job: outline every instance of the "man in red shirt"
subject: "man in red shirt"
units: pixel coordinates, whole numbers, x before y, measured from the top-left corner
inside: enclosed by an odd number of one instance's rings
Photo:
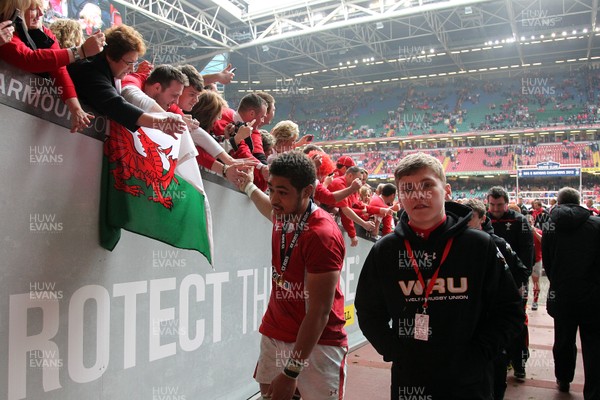
[[[231,109],[223,109],[221,119],[216,121],[213,127],[213,133],[218,136],[221,135],[225,136],[232,149],[230,153],[235,159],[248,159],[256,162],[256,167],[254,171],[254,183],[264,192],[267,188],[267,182],[268,174],[267,159],[262,146],[262,137],[256,126],[262,124],[267,111],[267,103],[258,95],[252,93],[243,97],[236,112]],[[249,126],[253,128],[249,138],[239,132],[236,133],[244,125]]]
[[[548,213],[543,206],[543,204],[540,199],[535,199],[532,203],[532,209],[531,214],[533,217],[534,223],[532,226],[540,227],[548,221],[549,217]]]
[[[269,197],[252,184],[252,174],[246,172],[240,185],[261,213],[273,223],[272,240],[272,271],[273,287],[266,312],[259,330],[262,335],[260,354],[254,376],[264,398],[285,399],[326,400],[343,400],[346,371],[347,337],[344,328],[344,299],[340,284],[340,274],[345,254],[345,244],[338,226],[328,213],[314,204],[311,199],[316,178],[315,168],[311,160],[303,153],[292,152],[279,155],[271,164],[269,180]]]
[[[394,184],[388,183],[383,186],[381,190],[381,195],[373,194],[373,195],[369,204],[371,206],[377,207],[384,208],[392,207],[394,200],[396,196],[396,188]],[[393,228],[393,218],[390,212],[389,214],[386,213],[382,220],[383,226],[382,232],[382,236],[386,235],[392,232]]]
[[[261,126],[267,113],[267,103],[259,96],[253,93],[250,93],[242,98],[236,111],[229,109],[222,111],[222,118],[216,121],[213,127],[213,132],[215,135],[234,136],[238,126],[255,121],[253,130],[250,138],[248,138],[241,143],[234,142],[234,140],[230,140],[234,154],[234,158],[247,158],[252,155],[264,164],[267,163],[262,146],[262,138],[256,126]]]
[[[340,177],[344,176],[348,168],[355,166],[355,162],[354,161],[351,157],[347,156],[342,156],[337,160],[336,165],[336,169],[334,172],[334,178]]]
[[[351,247],[358,245],[358,241],[354,224],[355,222],[362,226],[365,230],[370,231],[374,230],[375,224],[370,221],[366,221],[360,218],[352,209],[352,205],[355,201],[356,192],[335,204],[326,204],[329,206],[336,206],[340,211],[340,217],[343,226],[351,240]],[[347,169],[345,175],[341,177],[335,178],[327,188],[329,191],[334,192],[345,189],[351,186],[353,181],[361,178],[361,171],[359,167],[354,166]]]

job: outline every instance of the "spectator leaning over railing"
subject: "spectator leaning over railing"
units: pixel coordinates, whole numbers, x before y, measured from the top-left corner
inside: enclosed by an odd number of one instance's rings
[[[299,134],[299,130],[298,125],[294,122],[287,119],[276,124],[271,131],[271,134],[275,140],[273,152],[274,156],[280,154],[290,151],[308,144],[312,139],[312,135],[306,135],[298,140]]]
[[[138,63],[138,57],[145,55],[146,48],[141,35],[134,29],[125,25],[109,28],[106,32],[106,41],[107,47],[100,53],[86,62],[77,63],[70,66],[69,71],[76,86],[77,92],[82,101],[101,113],[130,130],[134,131],[140,127],[160,128],[164,132],[170,135],[183,132],[185,128],[185,124],[181,116],[173,113],[148,113],[126,101],[121,95],[121,80],[129,73],[134,71]]]
[[[183,116],[183,112],[177,105],[185,89],[189,84],[189,76],[183,73],[181,69],[168,65],[158,65],[150,74],[147,79],[142,76],[136,76],[136,74],[130,74],[123,79],[123,85],[122,94],[125,99],[132,104],[139,107],[146,112],[163,112],[168,109]],[[233,168],[228,175],[226,165],[240,164],[224,152],[223,148],[207,133],[198,126],[199,122],[190,116],[188,125],[195,143],[210,154],[212,162],[208,165],[202,165],[227,178],[235,184],[235,174]],[[224,164],[216,161],[212,156],[213,155],[222,160]],[[190,101],[186,100],[189,106]]]
[[[271,135],[275,138],[274,149],[274,154],[273,158],[280,154],[291,151],[295,148],[295,143],[299,135],[299,129],[297,124],[292,121],[287,120],[281,121],[275,125],[271,131]]]
[[[262,124],[267,111],[267,103],[258,95],[252,93],[243,97],[239,104],[236,112],[227,114],[223,113],[222,120],[217,122],[216,126],[212,128],[216,131],[220,129],[217,127],[223,127],[223,132],[226,138],[229,136],[229,141],[233,148],[232,155],[236,158],[247,158],[254,157],[262,163],[266,165],[267,161],[262,145],[262,138],[258,129],[254,126],[251,136],[241,141],[235,137],[240,126],[255,121],[252,126]]]
[[[262,123],[258,124],[257,127],[258,128],[271,124],[275,114],[276,109],[275,104],[275,100],[273,96],[265,92],[260,91],[255,93],[257,95],[263,99],[267,104],[267,112],[263,119]]]
[[[188,64],[177,67],[183,74],[187,76],[189,83],[183,90],[182,94],[175,105],[182,111],[188,114],[190,113],[194,106],[199,101],[199,97],[204,90],[204,77],[191,65]],[[178,111],[168,110],[175,112],[179,113]]]
[[[221,112],[221,118],[214,123],[212,129],[213,133],[217,136],[224,136],[225,140],[224,145],[226,149],[233,148],[229,152],[234,158],[250,160],[256,163],[254,182],[261,190],[266,191],[267,187],[268,171],[267,160],[262,147],[262,138],[260,133],[255,127],[255,125],[261,123],[267,111],[267,104],[263,99],[255,94],[251,93],[243,97],[238,106],[237,112],[229,108],[224,108]],[[244,126],[254,127],[249,138],[239,130]]]
[[[104,35],[99,32],[90,37],[79,47],[74,46],[69,49],[61,49],[54,34],[47,28],[42,25],[43,9],[42,0],[3,0],[0,6],[0,21],[15,17],[13,25],[14,32],[7,36],[3,30],[5,40],[10,36],[11,40],[0,47],[0,58],[8,63],[28,72],[38,74],[45,78],[51,78],[59,93],[71,113],[71,132],[79,131],[88,126],[93,116],[84,112],[80,104],[72,81],[65,67],[71,63],[85,57],[94,56],[102,50],[104,43]]]

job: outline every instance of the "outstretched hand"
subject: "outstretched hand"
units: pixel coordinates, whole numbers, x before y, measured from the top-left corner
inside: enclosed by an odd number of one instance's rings
[[[220,83],[225,84],[229,84],[234,79],[235,75],[231,70],[233,69],[232,65],[228,64],[226,68],[221,71],[218,75],[217,80]]]
[[[90,113],[86,113],[82,108],[71,114],[71,127],[70,132],[73,133],[78,132],[82,132],[83,130],[91,125],[91,120],[95,118],[93,114]]]

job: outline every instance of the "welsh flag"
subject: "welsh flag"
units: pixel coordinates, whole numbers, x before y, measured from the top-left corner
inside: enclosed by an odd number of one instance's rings
[[[164,242],[178,248],[196,250],[203,254],[212,265],[213,252],[212,239],[212,224],[210,210],[199,169],[196,160],[197,150],[187,129],[177,140],[156,129],[141,128],[133,132],[111,120],[110,125],[110,134],[104,145],[104,149],[100,212],[100,238],[102,247],[112,251],[120,239],[120,228]]]

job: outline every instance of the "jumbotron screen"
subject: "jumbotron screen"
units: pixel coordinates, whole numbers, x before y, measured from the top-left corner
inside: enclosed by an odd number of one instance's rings
[[[50,23],[60,18],[69,18],[79,21],[85,34],[89,35],[100,30],[104,30],[112,26],[121,24],[123,7],[108,0],[44,0],[46,12],[44,19],[46,23]]]

